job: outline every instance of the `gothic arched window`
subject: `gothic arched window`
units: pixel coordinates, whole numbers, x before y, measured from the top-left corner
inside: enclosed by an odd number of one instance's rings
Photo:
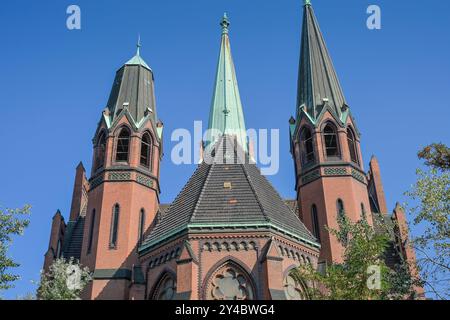
[[[329,123],[324,127],[323,134],[325,153],[328,158],[335,158],[340,157],[339,144],[338,136],[336,127],[333,124]]]
[[[95,169],[96,170],[104,166],[105,159],[106,145],[106,136],[105,132],[102,132],[98,138],[96,149]]]
[[[356,139],[355,141],[355,136],[352,129],[348,127],[347,132],[347,138],[348,146],[350,154],[351,161],[357,164],[359,164],[358,157]]]
[[[320,226],[318,216],[317,208],[315,204],[314,203],[311,209],[311,217],[312,221],[313,233],[317,240],[320,242]]]
[[[156,286],[153,294],[151,297],[152,300],[173,300],[176,292],[176,281],[174,277],[168,273],[167,273],[163,276],[162,276],[160,280]]]
[[[129,154],[130,134],[129,130],[127,128],[123,128],[120,132],[120,133],[117,140],[116,157],[116,161],[122,161],[127,162],[128,160]]]
[[[113,211],[111,223],[111,227],[110,244],[110,248],[116,248],[117,246],[118,234],[119,220],[120,212],[120,208],[119,204],[115,204],[113,208]]]
[[[255,291],[248,273],[239,266],[233,262],[229,261],[212,273],[206,285],[205,299],[210,300],[251,300],[255,299]]]
[[[88,255],[91,251],[93,239],[94,228],[95,222],[96,211],[94,208],[92,212],[91,223],[89,232],[88,245],[88,251],[87,249]]]
[[[151,159],[152,143],[151,138],[149,133],[145,133],[142,138],[141,144],[140,163],[141,165],[147,167],[145,168],[149,168],[151,163]]]
[[[143,240],[143,238],[145,230],[145,210],[142,208],[140,211],[139,221],[139,225],[138,236],[139,236],[138,241],[140,245]]]
[[[307,300],[308,298],[306,294],[305,285],[304,283],[301,283],[295,279],[292,275],[288,274],[284,279],[283,283],[284,291],[287,300]]]
[[[313,141],[313,137],[310,129],[306,127],[302,129],[300,137],[301,141],[302,151],[302,163],[303,165],[308,164],[312,162],[314,162],[315,158],[314,146]]]

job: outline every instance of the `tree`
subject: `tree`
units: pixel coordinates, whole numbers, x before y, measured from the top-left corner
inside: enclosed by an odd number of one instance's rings
[[[384,255],[390,240],[387,229],[382,232],[377,231],[364,219],[354,223],[349,220],[344,214],[338,220],[339,230],[327,229],[336,238],[344,248],[343,263],[333,263],[322,270],[317,270],[310,264],[300,266],[292,271],[291,275],[300,283],[306,283],[306,294],[310,299],[319,300],[366,300],[401,299],[412,292],[411,285],[406,268],[399,268],[394,271],[387,267],[384,261]]]
[[[7,256],[8,250],[13,240],[13,236],[18,235],[22,235],[24,231],[28,226],[30,222],[28,218],[31,207],[27,205],[22,208],[16,209],[4,209],[0,208],[0,290],[5,290],[13,287],[13,282],[21,278],[17,275],[9,272],[9,269],[19,267],[20,265],[12,259]]]
[[[441,144],[434,144],[422,150],[419,154],[419,159],[426,159],[427,170],[417,169],[417,182],[412,186],[411,190],[405,193],[412,205],[408,205],[409,212],[413,218],[413,225],[419,230],[423,230],[421,234],[412,239],[413,246],[418,254],[417,265],[421,279],[424,283],[426,288],[439,299],[448,299],[450,296],[450,241],[450,225],[449,221],[450,207],[450,149]]]
[[[435,143],[437,144],[432,144],[428,146],[421,150],[418,154],[419,159],[424,159],[426,165],[436,169],[445,170],[450,170],[450,149],[445,145],[441,143]]]
[[[41,272],[41,279],[37,295],[39,300],[80,300],[80,295],[85,286],[91,281],[91,277],[88,267],[83,268],[79,263],[72,258],[66,261],[63,257],[55,260],[53,264],[50,267],[48,273]]]

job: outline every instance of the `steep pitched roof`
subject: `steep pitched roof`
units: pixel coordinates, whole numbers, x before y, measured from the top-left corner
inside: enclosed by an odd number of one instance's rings
[[[222,30],[220,54],[218,62],[212,102],[211,104],[208,130],[208,135],[206,139],[206,144],[212,146],[222,134],[235,135],[244,150],[247,151],[247,140],[246,131],[242,107],[235,68],[231,52],[230,42],[228,32],[228,28],[230,24],[228,18],[225,14],[221,22]]]
[[[137,44],[138,48],[135,56],[127,62],[117,71],[109,98],[107,106],[109,117],[109,121],[112,122],[119,116],[124,109],[128,110],[134,123],[139,124],[149,113],[152,123],[157,124],[156,103],[154,88],[154,77],[151,69],[140,56],[140,43]]]
[[[79,216],[76,221],[70,221],[67,225],[62,251],[62,255],[66,258],[70,258],[72,257],[76,260],[80,260],[81,254],[84,231],[85,217]]]
[[[228,228],[252,230],[271,229],[315,247],[320,246],[298,217],[283,200],[270,183],[261,173],[254,163],[249,162],[248,153],[241,153],[240,145],[235,143],[235,137],[223,136],[215,146],[212,158],[200,164],[186,185],[141,246],[140,251],[152,247],[166,239],[181,233],[203,228],[210,229],[218,228],[223,230]],[[240,154],[244,154],[244,161],[237,162]]]
[[[300,66],[298,82],[298,88],[297,109],[304,105],[306,106],[306,111],[314,120],[318,117],[325,103],[335,110],[336,114],[341,117],[341,109],[346,103],[346,101],[324,39],[312,7],[309,1],[305,1],[303,20],[303,26],[301,46]]]

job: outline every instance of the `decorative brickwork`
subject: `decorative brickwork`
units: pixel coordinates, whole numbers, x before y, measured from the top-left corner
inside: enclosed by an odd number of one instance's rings
[[[302,184],[306,184],[311,182],[320,178],[320,170],[315,170],[307,174],[302,177]]]
[[[330,176],[342,176],[347,175],[347,170],[346,168],[338,167],[334,167],[330,168],[325,168],[324,171],[325,175]]]
[[[131,173],[129,172],[125,172],[116,171],[112,172],[109,172],[108,175],[108,179],[111,181],[127,181],[131,180]]]
[[[366,183],[366,180],[364,176],[358,171],[354,169],[352,169],[352,176],[357,180],[363,183]]]
[[[150,188],[153,187],[153,181],[152,179],[148,177],[138,173],[136,176],[136,180],[138,183]]]

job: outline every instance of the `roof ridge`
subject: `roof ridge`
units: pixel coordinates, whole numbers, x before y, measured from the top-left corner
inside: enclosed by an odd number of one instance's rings
[[[206,175],[205,181],[197,198],[195,204],[192,214],[190,215],[189,222],[190,223],[195,215],[199,205],[199,201],[202,197],[204,193],[205,188],[208,183],[211,174],[212,168],[213,170],[213,165],[210,165],[206,164],[208,167],[208,171]]]
[[[292,210],[286,203],[277,190],[267,178],[267,177],[263,175],[260,173],[260,169],[255,165],[255,169],[259,171],[261,177],[267,182],[268,186],[272,189],[276,196],[280,199],[282,203],[292,214],[304,227],[304,230],[311,236],[315,239],[315,237],[311,232],[305,225],[303,222],[296,213],[292,211]],[[259,200],[260,202],[258,193],[255,190],[255,194],[259,203]],[[268,222],[273,222],[269,218]],[[264,210],[263,213],[265,214]],[[253,189],[253,184],[252,187]]]
[[[149,238],[159,224],[161,224],[165,216],[169,216],[167,214],[169,213],[176,202],[184,192],[187,188],[189,184],[189,179],[188,181],[183,187],[171,203],[170,203],[165,211],[165,213],[161,216],[161,220],[159,221],[158,222],[150,232],[147,238]],[[198,165],[196,169],[192,175],[191,178],[195,176],[195,175],[201,168],[204,163],[203,163],[199,165]],[[209,176],[209,172],[208,170],[208,174]]]
[[[259,198],[259,196],[254,187],[253,184],[254,183],[249,174],[246,167],[246,164],[241,164],[241,166],[243,169],[245,175],[253,192],[254,193],[259,206],[267,222],[271,222],[271,221],[266,212]],[[256,168],[258,170],[259,170],[257,166],[253,164]]]

